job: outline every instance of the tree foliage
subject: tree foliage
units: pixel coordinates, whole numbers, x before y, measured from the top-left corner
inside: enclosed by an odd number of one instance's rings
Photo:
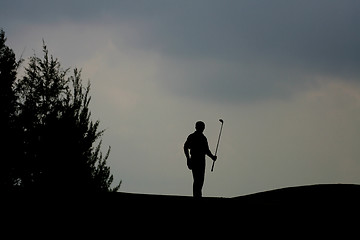
[[[0,142],[2,159],[0,170],[0,187],[3,189],[11,189],[14,183],[15,176],[14,170],[16,162],[11,160],[10,156],[17,152],[15,146],[17,143],[15,124],[16,101],[16,97],[14,89],[14,85],[16,80],[17,67],[21,63],[16,61],[15,54],[9,47],[5,45],[6,39],[4,30],[0,30],[0,110],[0,120],[1,138]]]
[[[63,69],[57,59],[49,55],[47,47],[43,43],[43,57],[32,56],[22,78],[17,80],[12,79],[13,103],[16,107],[10,110],[14,117],[14,121],[10,125],[16,129],[14,133],[20,141],[16,143],[17,155],[10,154],[8,160],[13,162],[11,180],[11,188],[21,190],[82,192],[97,191],[117,191],[120,186],[121,182],[115,187],[111,188],[113,177],[110,172],[110,168],[106,164],[110,151],[110,146],[104,157],[101,151],[101,137],[104,131],[99,130],[99,121],[92,122],[89,107],[91,98],[89,94],[90,90],[90,82],[84,87],[81,78],[81,71],[75,68],[69,75],[70,69]],[[0,78],[1,84],[6,79]],[[3,61],[1,58],[1,66]]]

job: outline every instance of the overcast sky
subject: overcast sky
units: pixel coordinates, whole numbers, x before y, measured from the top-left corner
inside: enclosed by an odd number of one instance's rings
[[[202,119],[206,124],[205,134],[211,147],[214,152],[220,124],[218,118],[224,118],[224,128],[214,172],[210,172],[212,160],[208,159],[203,195],[230,197],[283,187],[323,183],[360,183],[360,6],[360,1],[311,0],[307,1],[225,1],[200,0],[100,1],[1,0],[0,23],[8,38],[7,43],[19,57],[27,58],[33,54],[41,55],[42,38],[46,43],[51,53],[61,61],[63,68],[74,67],[82,68],[83,80],[91,80],[91,108],[94,120],[99,119],[105,131],[102,145],[113,147],[108,161],[116,181],[124,180],[120,191],[146,193],[192,195],[192,176],[187,167],[182,148],[187,136],[194,131],[194,123]]]

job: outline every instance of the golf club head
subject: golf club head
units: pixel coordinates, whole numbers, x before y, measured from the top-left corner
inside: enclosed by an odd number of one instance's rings
[[[223,124],[224,123],[223,119],[219,119],[219,121]]]

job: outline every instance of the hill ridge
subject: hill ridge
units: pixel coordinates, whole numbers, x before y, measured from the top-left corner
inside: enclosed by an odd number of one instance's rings
[[[309,185],[295,186],[276,189],[233,197],[205,197],[200,200],[205,201],[235,201],[247,204],[280,204],[303,203],[328,203],[351,202],[360,202],[360,185],[356,184],[315,184],[313,185]],[[120,192],[118,194],[119,198],[127,200],[138,200],[161,201],[194,201],[193,197],[189,196],[171,195],[150,194],[132,193]]]

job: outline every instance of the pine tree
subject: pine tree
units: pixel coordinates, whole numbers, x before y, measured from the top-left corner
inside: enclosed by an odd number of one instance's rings
[[[2,156],[0,162],[1,165],[0,170],[0,188],[6,190],[11,190],[15,182],[16,178],[15,168],[17,156],[16,155],[18,149],[16,149],[17,133],[15,126],[16,98],[14,88],[14,86],[16,79],[17,68],[21,61],[17,62],[13,51],[5,44],[6,42],[5,32],[0,29],[0,110],[0,128],[1,134],[0,149],[0,153]]]
[[[121,182],[114,188],[110,187],[114,177],[110,174],[110,168],[105,164],[110,152],[110,146],[104,158],[100,150],[103,131],[98,131],[99,121],[92,122],[89,104],[91,99],[89,95],[90,83],[85,89],[82,84],[80,71],[74,68],[72,76],[68,77],[69,69],[62,69],[58,60],[49,55],[46,45],[43,43],[43,59],[35,55],[30,58],[29,66],[25,70],[25,76],[18,82],[16,90],[19,107],[17,119],[21,128],[21,137],[22,141],[19,174],[18,188],[26,190],[45,191],[80,192],[91,191],[117,191],[120,186]]]

